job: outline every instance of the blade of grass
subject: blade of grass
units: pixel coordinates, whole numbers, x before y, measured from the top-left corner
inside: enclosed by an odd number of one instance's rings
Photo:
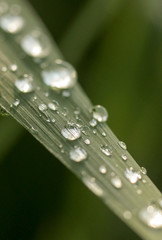
[[[141,169],[128,152],[120,147],[118,139],[116,137],[105,123],[98,124],[95,133],[92,128],[88,132],[88,137],[91,141],[91,145],[86,145],[84,141],[86,136],[84,135],[87,128],[92,117],[90,111],[92,104],[78,84],[73,88],[71,97],[65,101],[64,97],[60,94],[49,91],[42,82],[39,74],[41,70],[39,65],[26,58],[22,62],[17,53],[21,53],[18,38],[10,39],[1,42],[0,61],[0,69],[5,66],[10,66],[15,61],[21,74],[26,73],[32,73],[38,87],[35,92],[28,95],[20,94],[15,88],[14,84],[17,77],[16,73],[9,71],[2,72],[0,79],[0,89],[1,93],[0,104],[22,125],[55,156],[80,179],[93,192],[102,199],[103,202],[109,207],[129,226],[144,239],[152,240],[161,238],[161,230],[156,230],[144,224],[139,217],[139,212],[153,202],[157,203],[161,195],[159,191],[145,174],[141,178],[146,182],[140,181],[138,185],[131,184],[124,175],[125,169],[131,167],[137,171]],[[74,143],[66,141],[61,135],[61,131],[67,123],[67,119],[77,121],[74,116],[74,109],[79,108],[81,113],[79,117],[81,121],[80,124],[84,132],[81,138]],[[48,122],[45,116],[41,118],[38,108],[41,103],[47,104],[54,99],[59,102],[59,113],[49,113],[50,119],[56,118],[56,123]],[[30,30],[31,23],[39,27],[46,35],[46,31],[37,18],[35,18],[34,12],[23,1],[17,1],[22,7],[24,16],[27,20],[26,32]],[[69,152],[76,144],[85,149],[88,154],[88,159],[82,165],[71,161],[69,157]],[[107,144],[111,146],[114,151],[110,159],[100,150],[101,144]],[[48,61],[52,61],[56,58],[61,57],[57,48],[55,50],[55,45],[49,39],[52,50]],[[122,182],[122,188],[116,189],[112,183],[114,176],[118,176]],[[99,171],[99,167],[104,164],[107,166],[107,175],[102,175]],[[16,107],[12,107],[15,99],[20,99],[20,105]],[[127,162],[123,161],[121,157],[122,154],[126,154],[128,158]],[[43,93],[48,92],[48,97]],[[38,101],[32,101],[36,97]],[[65,107],[68,111],[65,115]],[[101,135],[104,132],[106,136]],[[60,150],[60,146],[64,147]],[[142,194],[138,194],[139,190]]]

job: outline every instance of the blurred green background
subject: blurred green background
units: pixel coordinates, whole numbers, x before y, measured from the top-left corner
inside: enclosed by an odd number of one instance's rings
[[[79,73],[79,80],[94,104],[100,104],[105,106],[110,113],[109,125],[119,138],[127,143],[128,149],[140,166],[146,167],[149,175],[158,188],[162,189],[162,180],[161,171],[162,163],[160,159],[161,152],[160,129],[160,85],[162,77],[162,11],[161,0],[81,0],[29,0],[37,11],[51,32],[67,60],[75,65]],[[130,230],[91,193],[56,159],[52,156],[31,136],[12,119],[1,117],[0,122],[0,240],[112,240],[140,239]]]

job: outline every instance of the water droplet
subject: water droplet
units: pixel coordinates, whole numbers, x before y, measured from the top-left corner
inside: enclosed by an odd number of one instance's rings
[[[85,141],[85,144],[90,145],[90,143],[91,143],[89,139],[85,139],[84,143]]]
[[[121,148],[125,150],[127,149],[127,148],[126,144],[122,141],[120,141],[118,142]]]
[[[111,183],[114,187],[118,189],[122,188],[122,183],[121,179],[117,176],[115,176],[111,178]]]
[[[102,164],[99,168],[99,172],[102,174],[106,174],[107,172],[107,170],[105,166],[103,165]]]
[[[127,159],[127,156],[124,154],[121,156],[124,161],[128,160]]]
[[[139,179],[140,180],[141,179],[141,175],[135,171],[131,168],[127,169],[129,168],[126,168],[125,175],[128,180],[133,184],[137,183]]]
[[[33,79],[30,75],[25,74],[25,75],[16,80],[15,83],[16,88],[21,92],[25,93],[29,93],[34,91],[35,89],[35,85]]]
[[[123,214],[124,218],[128,220],[132,218],[132,213],[130,211],[126,210],[126,212],[125,210]]]
[[[137,194],[140,195],[142,194],[142,190],[141,189],[137,189]]]
[[[66,127],[61,130],[62,135],[67,139],[71,141],[73,141],[81,137],[81,132],[79,128],[78,129],[77,125],[73,124],[68,124]]]
[[[2,72],[7,72],[7,70],[8,70],[6,66],[3,66],[1,69]]]
[[[112,154],[112,150],[111,146],[103,145],[102,144],[100,148],[103,153],[107,156],[111,156]]]
[[[142,209],[139,214],[140,219],[148,226],[155,229],[162,229],[162,211],[158,208],[151,205],[146,208]]]
[[[20,100],[18,99],[16,99],[13,104],[15,107],[19,106],[20,102]]]
[[[97,120],[99,122],[106,122],[108,118],[108,112],[107,111],[103,106],[97,105],[98,106],[94,106],[92,109],[93,118]]]
[[[58,108],[58,103],[55,101],[52,102],[54,103],[49,103],[48,106],[49,109],[53,111],[56,111]]]
[[[18,68],[19,67],[15,64],[11,64],[13,65],[10,65],[10,69],[12,72],[16,72]]]
[[[103,195],[103,191],[101,187],[97,184],[95,178],[85,177],[83,179],[84,184],[96,195],[98,196],[102,196]]]
[[[39,108],[39,110],[43,112],[46,111],[48,110],[46,109],[48,109],[46,104],[40,104],[38,108]]]
[[[34,58],[44,58],[48,56],[50,51],[49,43],[45,35],[44,35],[38,31],[35,31],[23,37],[21,41],[21,46],[25,53],[30,56]]]
[[[95,127],[97,125],[97,121],[94,119],[93,119],[89,122],[90,126]]]
[[[71,88],[75,85],[77,78],[77,74],[74,68],[70,64],[66,62],[61,60],[57,60],[54,64],[46,69],[47,70],[42,71],[42,77],[45,84],[53,89],[59,90]]]
[[[102,132],[102,136],[105,137],[107,136],[105,132]]]
[[[15,15],[6,14],[4,15],[0,18],[0,27],[6,32],[11,34],[15,34],[21,31],[24,26],[24,19],[21,17],[23,16]]]
[[[62,92],[62,96],[67,98],[71,96],[71,92],[68,90],[63,90]]]
[[[87,158],[87,153],[83,148],[79,147],[76,148],[70,151],[70,159],[76,162],[81,162]]]
[[[141,166],[140,170],[142,173],[142,174],[146,175],[147,173],[147,172],[146,168],[142,167]]]

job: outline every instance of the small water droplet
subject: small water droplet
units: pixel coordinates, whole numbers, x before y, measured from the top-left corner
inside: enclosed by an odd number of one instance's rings
[[[103,145],[102,144],[100,148],[103,153],[107,156],[111,156],[112,154],[112,150],[111,146]]]
[[[162,211],[158,208],[151,205],[149,206],[148,207],[143,209],[139,212],[139,216],[142,221],[148,226],[155,229],[162,229]]]
[[[137,189],[137,194],[140,195],[142,194],[142,190],[141,189]]]
[[[91,125],[89,126],[95,127],[97,125],[97,121],[95,119],[91,119],[93,120],[90,120],[89,124]]]
[[[29,34],[24,36],[21,41],[21,46],[25,53],[30,56],[34,58],[44,58],[48,56],[50,52],[50,46],[48,41],[45,35],[38,31],[34,31]]]
[[[126,144],[122,141],[120,141],[118,142],[120,147],[125,150],[127,149],[127,148]]]
[[[51,66],[47,67],[47,69],[43,71],[42,72],[42,77],[45,84],[53,89],[60,90],[72,88],[75,84],[77,79],[77,74],[73,66],[66,62],[61,60],[56,60]]]
[[[70,97],[71,96],[71,92],[68,90],[63,90],[62,92],[62,96],[66,98]]]
[[[123,214],[124,218],[128,220],[132,218],[132,213],[130,211],[126,210],[126,212],[125,210]]]
[[[122,188],[122,183],[121,179],[117,176],[115,176],[111,178],[111,183],[114,187],[118,189]]]
[[[40,104],[38,108],[39,108],[39,110],[43,112],[46,111],[48,110],[46,109],[48,109],[46,104]]]
[[[106,174],[107,172],[107,170],[105,166],[103,165],[102,164],[99,168],[99,172],[102,174]]]
[[[23,17],[18,15],[4,14],[6,15],[3,15],[0,19],[0,27],[6,32],[11,34],[15,34],[21,31],[24,26],[25,23]]]
[[[83,148],[79,147],[76,148],[71,150],[70,153],[70,159],[76,162],[81,162],[87,158],[87,153]]]
[[[17,71],[18,67],[16,64],[12,64],[11,66],[10,64],[10,71],[15,72]]]
[[[71,141],[73,141],[81,137],[81,132],[79,128],[78,128],[76,124],[69,124],[66,126],[61,131],[62,135],[67,139]]]
[[[123,155],[121,156],[124,161],[128,160],[127,159],[127,156],[125,154],[121,154]]]
[[[107,111],[103,106],[97,105],[98,106],[94,106],[92,109],[93,118],[99,122],[106,122],[108,118],[108,112]]]
[[[16,99],[13,104],[15,107],[19,106],[20,102],[20,100],[18,99]]]
[[[6,66],[3,66],[1,69],[2,72],[7,72],[7,70],[8,70]]]
[[[85,144],[90,145],[90,143],[91,143],[89,139],[85,139],[84,143],[85,141]]]
[[[129,168],[126,168],[125,175],[128,180],[133,184],[137,183],[139,179],[140,180],[141,179],[141,175],[135,171],[131,168],[127,169]]]
[[[58,104],[55,100],[53,103],[49,103],[48,106],[49,109],[53,111],[56,111],[58,108]]]
[[[33,92],[35,89],[35,84],[33,80],[32,76],[25,74],[25,75],[19,78],[15,81],[15,85],[16,87],[20,92],[27,93]]]
[[[105,137],[107,136],[105,132],[102,132],[102,136]]]
[[[142,167],[141,166],[140,170],[142,173],[142,174],[146,175],[147,173],[147,172],[146,168]]]
[[[97,184],[95,178],[85,177],[83,179],[84,184],[96,195],[101,197],[103,195],[103,191],[101,187]]]

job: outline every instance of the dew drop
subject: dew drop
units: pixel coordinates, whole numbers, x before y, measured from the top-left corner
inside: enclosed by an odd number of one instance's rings
[[[115,176],[111,178],[111,183],[114,187],[118,189],[122,188],[122,183],[121,179],[117,176]]]
[[[61,60],[56,60],[56,62],[51,66],[47,68],[45,69],[47,70],[42,71],[42,77],[45,84],[53,89],[59,90],[72,88],[75,84],[77,79],[77,74],[73,66],[66,62]]]
[[[102,136],[105,137],[107,136],[105,132],[102,132]]]
[[[146,168],[142,167],[141,166],[140,170],[142,174],[146,175],[147,173],[147,172]]]
[[[68,90],[63,90],[62,92],[62,96],[66,98],[69,98],[71,96],[71,92]]]
[[[58,103],[56,101],[52,101],[54,102],[48,104],[48,108],[53,111],[56,111],[58,108]]]
[[[90,145],[90,143],[91,143],[89,139],[85,139],[84,143],[85,141],[85,144]]]
[[[118,142],[120,147],[125,150],[127,149],[127,148],[126,144],[122,141],[120,141]]]
[[[127,156],[124,154],[121,156],[124,161],[128,160],[127,159]]]
[[[102,164],[99,168],[99,172],[102,174],[106,174],[107,172],[107,170],[105,166],[103,165]]]
[[[39,110],[43,112],[46,111],[48,110],[46,109],[48,109],[46,104],[40,104],[38,108],[39,108]]]
[[[87,153],[83,148],[79,147],[76,148],[72,150],[71,149],[69,156],[70,154],[70,159],[76,162],[81,162],[87,158]]]
[[[6,32],[11,34],[15,34],[21,31],[24,26],[25,23],[23,17],[18,15],[14,15],[7,14],[3,15],[0,19],[0,27]]]
[[[85,177],[83,179],[84,184],[90,189],[88,190],[90,190],[96,195],[101,197],[103,195],[103,191],[101,187],[97,184],[95,178]]]
[[[61,133],[64,137],[65,138],[71,141],[73,141],[81,137],[81,132],[79,128],[78,128],[76,124],[68,124],[66,127],[61,130]]]
[[[29,93],[34,91],[35,89],[35,85],[33,79],[30,75],[25,74],[25,75],[19,78],[15,81],[15,85],[18,90],[23,93]]]
[[[133,184],[137,183],[139,179],[140,180],[141,179],[141,175],[135,171],[131,168],[127,169],[129,168],[126,168],[125,175],[128,180]]]
[[[11,66],[10,64],[10,71],[15,72],[17,71],[18,67],[16,64],[12,64]]]
[[[15,107],[19,106],[20,102],[20,100],[18,99],[16,99],[13,104]]]
[[[103,153],[107,156],[111,156],[112,154],[112,150],[111,146],[103,145],[102,144],[100,148]]]
[[[44,58],[48,56],[50,52],[50,49],[49,44],[47,39],[44,35],[37,31],[34,31],[29,34],[24,36],[21,41],[21,46],[25,53],[30,56],[34,58]]]
[[[124,218],[128,220],[132,218],[132,213],[130,211],[126,210],[126,212],[125,210],[123,214]]]
[[[99,122],[106,122],[108,118],[108,112],[107,111],[103,106],[97,105],[98,106],[94,106],[92,109],[93,118]]]
[[[142,209],[139,214],[140,219],[148,226],[155,229],[162,229],[162,211],[158,208],[151,205],[146,208]]]
[[[95,127],[97,125],[97,121],[94,119],[92,119],[92,121],[91,119],[89,123],[91,127]]]

